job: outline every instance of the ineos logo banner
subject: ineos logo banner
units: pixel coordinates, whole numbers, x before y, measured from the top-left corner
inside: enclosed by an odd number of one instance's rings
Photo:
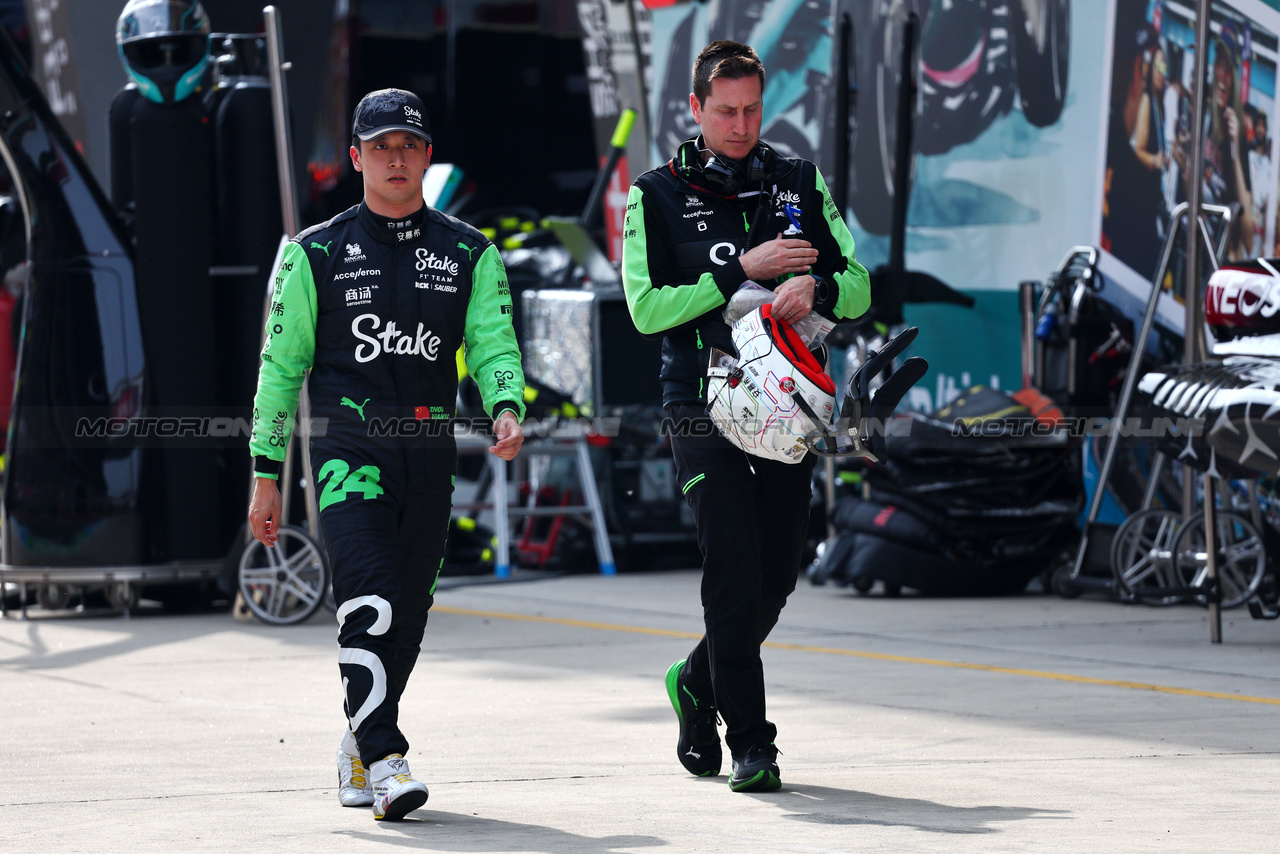
[[[725,241],[714,244],[711,248],[709,253],[711,261],[717,265],[723,266],[728,263],[728,258],[734,257],[738,251],[736,245],[730,242]]]
[[[1212,326],[1258,329],[1262,327],[1270,327],[1269,332],[1280,331],[1280,325],[1273,319],[1280,311],[1280,281],[1270,275],[1246,270],[1224,269],[1214,273],[1209,282],[1205,300],[1205,320]]]

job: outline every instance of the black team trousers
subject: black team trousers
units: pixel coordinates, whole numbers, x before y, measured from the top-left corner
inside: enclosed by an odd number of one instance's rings
[[[781,611],[797,582],[808,525],[814,454],[795,465],[749,455],[732,445],[719,433],[701,406],[675,404],[666,408],[678,482],[695,516],[703,566],[701,594],[706,632],[688,657],[685,673],[686,685],[696,698],[712,697],[727,728],[725,739],[731,753],[739,756],[754,744],[772,744],[777,729],[766,717],[764,678],[759,648],[777,622]]]
[[[339,627],[339,667],[344,689],[344,709],[366,767],[392,753],[407,754],[409,745],[398,724],[399,701],[417,659],[444,554],[451,506],[456,457],[451,437],[444,447],[411,448],[372,441],[335,441],[331,438],[313,440],[312,454],[321,505],[321,527],[330,560]]]

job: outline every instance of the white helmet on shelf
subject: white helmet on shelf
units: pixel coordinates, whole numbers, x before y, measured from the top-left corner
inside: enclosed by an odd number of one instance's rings
[[[738,353],[737,359],[715,351],[708,372],[708,414],[728,441],[749,454],[790,464],[801,463],[811,445],[807,439],[814,431],[822,431],[833,418],[836,386],[790,325],[771,316],[771,305],[766,304],[740,318],[732,327],[732,337]]]

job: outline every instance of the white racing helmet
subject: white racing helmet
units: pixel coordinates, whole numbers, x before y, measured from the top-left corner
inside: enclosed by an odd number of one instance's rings
[[[732,336],[738,354],[737,359],[714,350],[708,372],[708,413],[720,431],[730,442],[749,454],[790,464],[801,463],[811,445],[806,438],[816,431],[822,431],[833,418],[836,386],[790,325],[771,317],[771,304],[764,304],[733,323]]]
[[[733,325],[732,334],[738,358],[713,350],[708,372],[708,413],[722,434],[734,445],[752,455],[794,464],[802,460],[808,451],[827,457],[863,457],[878,463],[886,454],[885,425],[904,395],[927,372],[927,362],[921,357],[910,357],[873,392],[871,384],[915,338],[919,330],[913,326],[902,331],[859,367],[850,378],[837,419],[834,412],[835,384],[789,324],[770,317],[771,306],[766,304],[744,316]]]

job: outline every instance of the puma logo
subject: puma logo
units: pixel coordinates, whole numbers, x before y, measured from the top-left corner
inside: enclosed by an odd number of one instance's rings
[[[362,422],[365,421],[365,416],[363,412],[363,408],[371,400],[367,398],[362,404],[357,405],[349,397],[343,397],[340,402],[340,405],[346,405],[356,410],[360,415]]]
[[[686,755],[691,756],[697,759],[701,759],[701,754],[694,751],[692,747],[688,751]]]
[[[331,246],[334,241],[331,240],[329,243],[322,245],[316,242],[311,242],[310,247],[313,248],[318,248],[325,252],[326,257],[330,256],[329,255],[329,246]]]
[[[472,254],[474,250],[474,247],[471,247],[463,243],[459,242],[457,246],[467,251],[469,260],[469,262],[472,258]]]

